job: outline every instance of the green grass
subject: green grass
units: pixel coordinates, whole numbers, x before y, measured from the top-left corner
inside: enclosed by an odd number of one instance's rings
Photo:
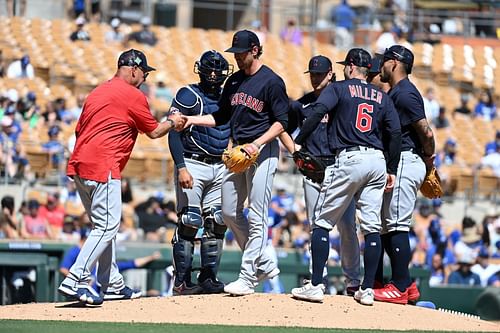
[[[317,329],[299,328],[267,327],[231,326],[199,325],[171,324],[166,323],[162,324],[126,323],[76,322],[46,321],[21,320],[0,320],[0,333],[90,333],[94,332],[105,333],[130,333],[134,332],[147,333],[186,333],[190,332],[205,333],[227,332],[228,333],[309,333],[344,332],[353,333],[385,333],[389,331],[375,330]],[[445,331],[440,332],[434,331],[431,333],[444,333]],[[421,333],[429,331],[417,331]]]

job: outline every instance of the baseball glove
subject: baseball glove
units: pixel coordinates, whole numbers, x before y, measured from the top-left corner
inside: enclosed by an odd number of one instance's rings
[[[307,178],[311,180],[316,183],[321,184],[324,178],[326,166],[321,160],[315,157],[309,153],[305,151],[295,151],[292,156],[295,163],[300,172]]]
[[[248,144],[235,146],[231,149],[226,149],[222,156],[222,160],[228,170],[234,173],[241,173],[247,170],[251,165],[255,163],[259,155],[259,151],[257,151],[253,154],[248,154],[245,148]]]
[[[430,199],[440,198],[443,194],[443,191],[441,185],[441,181],[437,170],[434,166],[427,174],[420,189],[421,193],[426,197]]]

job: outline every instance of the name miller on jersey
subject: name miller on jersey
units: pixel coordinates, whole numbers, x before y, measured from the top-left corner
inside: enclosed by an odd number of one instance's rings
[[[239,105],[243,105],[257,112],[261,112],[263,110],[264,106],[264,102],[252,96],[245,94],[247,93],[239,92],[241,93],[236,93],[232,95],[231,102],[231,106]]]
[[[351,97],[356,97],[376,102],[381,105],[382,100],[382,96],[383,96],[381,92],[370,88],[369,87],[365,87],[358,85],[349,85],[349,89]]]

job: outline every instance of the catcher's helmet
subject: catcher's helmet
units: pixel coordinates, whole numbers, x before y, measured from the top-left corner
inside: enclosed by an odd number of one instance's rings
[[[210,50],[203,53],[199,61],[196,61],[194,65],[194,72],[200,76],[201,83],[205,86],[212,89],[220,87],[224,82],[228,76],[232,74],[233,70],[233,65],[228,63],[228,61],[218,52],[214,50]]]

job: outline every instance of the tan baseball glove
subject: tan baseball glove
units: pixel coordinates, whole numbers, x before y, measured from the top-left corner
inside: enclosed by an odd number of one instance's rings
[[[255,163],[259,155],[259,150],[252,154],[247,153],[245,148],[248,144],[243,145],[238,145],[230,149],[225,150],[222,156],[222,160],[228,170],[235,173],[241,173],[247,170],[251,165]]]
[[[443,191],[441,185],[441,181],[437,170],[434,166],[427,174],[422,185],[420,189],[421,193],[426,197],[430,199],[440,198],[443,194]]]

